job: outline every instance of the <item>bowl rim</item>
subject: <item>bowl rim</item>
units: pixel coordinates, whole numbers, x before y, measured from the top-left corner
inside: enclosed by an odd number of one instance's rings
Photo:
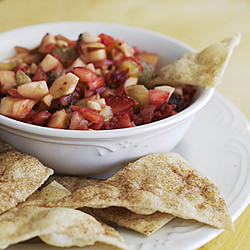
[[[215,89],[214,87],[199,87],[203,89],[201,94],[197,100],[188,107],[182,111],[170,117],[157,121],[151,123],[133,127],[129,128],[116,129],[110,130],[90,130],[86,131],[82,130],[77,130],[59,129],[44,127],[36,125],[29,124],[4,116],[0,114],[0,126],[8,127],[9,129],[13,129],[32,134],[49,137],[71,139],[95,139],[114,138],[118,137],[127,136],[144,133],[153,130],[161,129],[167,126],[172,126],[192,116],[202,108],[211,98],[214,93]],[[163,38],[169,40],[174,43],[186,49],[190,52],[196,52],[193,48],[187,44],[179,40],[159,32],[142,28],[126,25],[114,23],[100,22],[69,21],[67,22],[54,22],[42,23],[18,28],[7,31],[0,34],[0,39],[3,36],[7,36],[10,34],[44,26],[63,25],[72,25],[76,24],[93,25],[104,25],[108,27],[123,27],[121,28],[142,32]]]

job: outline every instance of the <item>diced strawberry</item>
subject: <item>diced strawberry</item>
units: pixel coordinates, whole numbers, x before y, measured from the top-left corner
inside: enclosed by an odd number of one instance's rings
[[[98,88],[94,91],[97,93],[101,95],[103,93],[107,90],[107,88],[103,86]]]
[[[74,74],[78,76],[80,81],[83,82],[87,83],[95,80],[97,76],[93,71],[85,67],[75,67],[74,70]]]
[[[49,119],[51,115],[47,110],[42,110],[44,111],[41,111],[33,115],[31,119],[32,120],[32,124],[43,126],[45,126]]]
[[[84,87],[84,98],[90,97],[91,96],[95,94],[95,91],[94,90],[90,90],[88,86],[85,84]]]
[[[22,97],[18,92],[16,88],[13,88],[8,90],[8,94],[13,97],[17,97],[22,98]]]
[[[149,96],[148,94],[149,102],[157,107],[155,108],[158,109],[164,104],[167,99],[169,95],[170,94],[166,91],[154,90],[154,89],[149,91]]]
[[[129,114],[125,112],[123,112],[118,114],[110,120],[108,124],[107,123],[104,129],[115,129],[126,128],[135,126],[135,125],[131,119]]]
[[[104,119],[105,119],[103,115],[100,114],[96,111],[92,109],[87,108],[78,106],[71,106],[74,112],[75,111],[79,111],[84,118],[94,123],[103,123]]]
[[[100,130],[102,128],[103,124],[103,122],[99,123],[93,123],[89,125],[89,128],[96,130]]]
[[[88,128],[88,121],[85,119],[83,117],[79,111],[76,111],[72,113],[72,115],[70,123],[69,129],[74,130],[87,130]]]
[[[143,119],[140,113],[137,114],[135,114],[132,118],[133,123],[134,122],[136,126],[144,124],[143,123]]]
[[[123,84],[122,84],[117,88],[115,93],[117,93],[115,94],[119,96],[122,95],[126,95],[125,84],[124,82]]]
[[[160,107],[160,112],[162,113],[163,117],[164,118],[169,117],[171,115],[173,111],[176,107],[176,105],[174,104],[166,104],[166,103]]]
[[[146,124],[151,122],[154,116],[154,112],[156,108],[156,106],[151,104],[145,104],[147,103],[140,105],[140,113],[143,119],[143,123]]]
[[[115,128],[119,129],[120,128],[125,128],[132,127],[135,125],[132,122],[128,113],[124,113],[118,116],[118,120],[116,124]]]
[[[23,66],[17,65],[13,70],[14,72],[18,72],[16,71],[21,70],[25,73],[27,72],[27,66]]]
[[[159,111],[161,110],[157,110],[156,112],[155,110],[154,117],[155,120],[159,120],[163,119],[163,116],[161,112]]]
[[[93,63],[96,69],[97,68],[102,68],[104,66],[109,66],[113,65],[113,61],[109,59],[104,59],[102,60],[94,61]]]
[[[69,47],[73,47],[76,46],[77,41],[75,40],[73,40],[69,42]]]
[[[89,90],[94,90],[105,85],[105,79],[102,77],[98,77],[95,72],[85,67],[77,67],[75,68],[74,69],[74,73],[79,77],[80,81],[86,83],[89,88]]]
[[[48,44],[44,46],[44,48],[47,53],[51,53],[56,46],[56,44],[54,43],[48,43]]]
[[[46,81],[48,80],[48,76],[47,73],[44,72],[40,66],[37,68],[37,70],[35,74],[32,78],[32,81],[40,81],[44,80]]]
[[[106,77],[107,85],[112,88],[116,88],[120,86],[122,84],[126,82],[126,81],[129,77],[128,73],[128,69],[125,70],[121,71],[119,71],[111,72],[107,73]]]
[[[105,96],[105,100],[107,105],[111,107],[112,109],[113,114],[115,114],[119,112],[123,111],[133,106],[138,104],[135,100],[127,96],[119,96],[107,95],[109,96]]]
[[[105,78],[103,77],[97,77],[94,81],[87,83],[88,85],[90,90],[96,90],[98,88],[105,86]]]
[[[72,101],[72,96],[70,95],[66,95],[68,96],[63,96],[59,98],[59,102],[65,107],[70,105]]]
[[[123,113],[127,113],[131,119],[135,114],[134,115],[134,111],[133,107],[131,107],[129,108],[118,113],[117,112],[118,115]]]
[[[106,34],[102,33],[97,36],[101,39],[101,43],[102,43],[106,46],[114,43],[114,38]]]

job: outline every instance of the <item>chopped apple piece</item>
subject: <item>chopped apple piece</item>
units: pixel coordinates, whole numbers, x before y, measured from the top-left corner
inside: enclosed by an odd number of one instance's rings
[[[147,88],[143,85],[132,85],[125,88],[126,94],[130,97],[136,100],[140,105],[142,104],[149,103],[149,97],[148,99],[149,92]]]
[[[82,44],[81,46],[81,50],[80,57],[85,63],[102,60],[106,59],[106,53],[105,46],[101,43],[92,43],[90,44]]]
[[[76,60],[68,67],[72,69],[76,67],[85,67],[86,65],[81,59],[79,56],[78,58],[74,59]]]
[[[46,81],[35,81],[37,82],[32,82],[23,84],[19,86],[18,85],[17,91],[21,96],[39,101],[46,95],[49,93]]]
[[[22,119],[26,117],[29,113],[33,107],[36,103],[36,101],[31,99],[20,98],[10,97],[4,97],[1,102],[0,107],[0,114],[13,118],[18,119]]]
[[[98,43],[100,42],[100,38],[94,34],[90,32],[85,32],[81,34],[80,39],[82,42],[87,43]]]
[[[53,94],[54,99],[57,99],[61,97],[62,96],[68,95],[73,93],[77,84],[79,80],[79,78],[75,75],[73,73],[69,73],[67,74],[62,76],[56,79],[53,83],[49,90],[49,92],[52,96]]]
[[[50,47],[52,45],[56,44],[56,40],[55,37],[48,33],[43,37],[41,44],[41,46],[39,48],[39,52],[45,53],[48,52],[48,47]]]
[[[87,107],[93,109],[98,110],[96,111],[101,111],[106,105],[105,99],[104,98],[100,98],[100,99],[93,100],[93,98],[91,101],[91,99],[87,101]]]
[[[90,101],[87,101],[87,107],[98,111],[101,111],[102,108],[100,103],[97,102],[92,100],[88,100]]]
[[[62,129],[62,128],[66,128],[68,124],[69,120],[68,116],[64,109],[57,111],[54,113],[52,115],[48,123],[47,127]]]
[[[53,95],[52,96],[49,92],[48,94],[44,96],[41,100],[41,102],[42,102],[47,106],[49,107],[51,104],[54,98]]]
[[[47,54],[42,61],[41,60],[40,66],[45,73],[46,71],[46,73],[56,68],[60,63],[57,58],[56,58],[53,56],[49,54]]]
[[[94,50],[88,53],[88,62],[93,61],[97,61],[106,59],[106,50],[104,49],[97,49],[99,50]]]
[[[6,95],[8,92],[8,90],[16,86],[16,81],[15,72],[6,70],[0,70],[0,90],[1,94]]]
[[[157,65],[159,57],[158,54],[150,52],[143,51],[141,54],[136,55],[136,58],[140,60],[141,61],[148,63],[154,66],[155,68]]]
[[[125,88],[129,86],[136,85],[138,82],[138,77],[131,77],[133,76],[130,77],[126,80],[124,85],[125,87]]]

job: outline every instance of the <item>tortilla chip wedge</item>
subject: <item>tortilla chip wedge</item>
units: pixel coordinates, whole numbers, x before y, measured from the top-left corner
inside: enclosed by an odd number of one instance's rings
[[[206,177],[193,167],[184,159],[179,155],[175,153],[159,153],[146,156],[130,164],[122,170],[121,170],[108,179],[97,184],[79,189],[69,196],[57,201],[56,206],[70,207],[77,208],[83,207],[104,208],[113,206],[124,207],[138,214],[151,214],[157,212],[168,213],[184,219],[193,219],[210,225],[219,228],[224,228],[232,231],[232,221],[224,199],[219,189]]]
[[[220,42],[214,44],[206,48],[200,52],[189,53],[185,54],[176,61],[161,68],[157,74],[148,87],[152,87],[156,85],[167,84],[171,85],[188,84],[202,86],[208,86],[212,87],[217,86],[220,82],[234,49],[240,42],[241,37],[241,33],[237,33],[237,34]]]
[[[52,181],[51,183],[44,187],[40,190],[38,190],[30,196],[23,202],[18,205],[18,207],[25,207],[29,206],[38,207],[45,207],[48,202],[52,202],[57,201],[62,198],[67,196],[71,194],[71,192],[62,185],[55,181]]]
[[[98,209],[84,208],[83,211],[89,213],[94,216],[96,216],[101,219],[106,221],[113,222],[120,226],[128,228],[138,232],[146,236],[150,236],[151,235],[172,220],[175,216],[169,214],[157,212],[153,214],[147,215],[140,215],[133,212],[125,208],[119,207],[108,207],[110,208]],[[87,178],[78,177],[62,176],[54,176],[51,178],[62,184],[66,188],[72,192],[74,192],[78,189],[88,186],[96,184],[101,182],[102,180]]]
[[[19,152],[12,148],[8,148],[7,144],[3,143],[1,149],[2,153],[0,153],[0,214],[16,206],[18,203],[23,201],[40,187],[45,181],[49,176],[53,174],[53,170],[44,166],[40,161],[33,157],[29,155]]]
[[[93,217],[87,214],[77,210],[66,208],[49,208],[26,206],[28,207],[14,208],[0,216],[0,248],[3,249],[12,244],[18,243],[38,236],[47,243],[56,246],[61,246],[65,247],[74,246],[81,246],[92,245],[96,242],[101,242],[116,246],[122,249],[128,249],[127,245],[115,230],[107,226],[105,227]]]
[[[54,180],[40,191],[38,191],[33,194],[24,202],[0,216],[0,249],[4,249],[10,245],[24,241],[38,236],[46,243],[51,245],[64,247],[93,245],[96,241],[115,246],[122,249],[128,249],[126,244],[117,231],[110,227],[99,222],[91,216],[83,212],[71,209],[59,208],[42,208],[48,201],[52,202],[69,195],[70,191]]]
[[[166,213],[156,212],[152,214],[148,215],[143,215],[137,214],[125,208],[119,207],[107,207],[109,208],[97,209],[93,209],[93,208],[90,210],[94,215],[99,217],[100,218],[105,221],[112,222],[116,223],[117,225],[131,229],[140,233],[146,236],[150,236],[151,235],[171,221],[171,220],[175,218],[175,216]]]

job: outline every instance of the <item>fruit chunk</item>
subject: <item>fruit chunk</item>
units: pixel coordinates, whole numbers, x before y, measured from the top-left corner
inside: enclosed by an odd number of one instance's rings
[[[16,86],[16,83],[15,72],[6,70],[0,70],[0,90],[1,94],[6,95],[9,89],[10,89]]]
[[[125,88],[126,94],[130,97],[136,100],[140,105],[145,103],[149,103],[149,97],[148,99],[149,92],[147,88],[145,86],[141,85],[133,85]]]
[[[52,96],[49,92],[48,94],[44,96],[41,100],[41,102],[45,104],[45,105],[49,107],[51,104],[54,98],[53,95]]]
[[[75,111],[79,111],[84,118],[94,123],[102,124],[104,120],[104,116],[100,114],[95,110],[88,108],[76,106],[72,106],[72,109]]]
[[[52,115],[48,123],[47,127],[62,129],[62,128],[66,128],[68,124],[68,117],[64,109],[57,111],[54,113]]]
[[[10,62],[0,62],[0,70],[13,70],[15,67],[16,66],[14,62],[8,61]]]
[[[136,85],[138,82],[138,77],[133,77],[131,76],[125,81],[124,86],[125,88],[132,85]]]
[[[84,67],[87,65],[80,59],[82,58],[78,57],[74,60],[74,62],[68,67],[72,69],[76,67]]]
[[[140,106],[140,114],[143,120],[143,123],[146,124],[151,122],[154,116],[154,111],[155,113],[156,106],[151,104],[145,103]]]
[[[140,60],[141,61],[148,63],[154,66],[155,68],[158,62],[159,57],[158,54],[150,52],[142,51],[144,52],[139,53],[141,54],[136,55],[136,58]]]
[[[16,73],[16,80],[17,86],[27,83],[31,82],[31,80],[29,76],[21,70],[18,70]]]
[[[43,80],[47,81],[48,79],[48,74],[42,70],[43,69],[39,66],[38,66],[36,71],[33,77],[32,76],[32,81],[39,81]]]
[[[51,52],[56,45],[56,41],[55,37],[48,33],[43,37],[41,44],[41,46],[39,48],[39,52],[46,53]]]
[[[74,111],[76,112],[73,112],[70,123],[69,129],[72,130],[87,130],[88,128],[88,124],[89,122],[83,117],[79,111]]]
[[[166,102],[167,102],[173,93],[174,93],[175,90],[176,89],[170,86],[158,86],[153,88],[156,90],[165,91],[169,93],[169,94],[168,98]]]
[[[117,117],[117,122],[115,123],[115,127],[116,129],[125,128],[133,127],[135,125],[132,122],[130,117],[128,113],[124,112],[126,113],[121,113],[115,117]]]
[[[47,73],[48,72],[56,68],[60,63],[55,57],[49,54],[47,54],[42,61],[41,60],[40,66],[43,71]]]
[[[120,66],[119,69],[123,71],[124,70],[128,70],[128,74],[133,77],[137,77],[142,74],[143,69],[142,65],[135,59],[131,57],[127,58],[125,58],[127,59],[123,61]]]
[[[113,113],[111,107],[106,105],[100,112],[100,114],[104,116],[105,120],[104,118],[104,122],[106,122],[111,121],[109,120],[113,117]]]
[[[157,109],[159,108],[165,103],[169,96],[169,92],[165,91],[157,90],[154,89],[149,91],[149,102],[154,105],[155,105]]]
[[[60,98],[62,96],[72,94],[74,91],[79,79],[77,76],[72,73],[68,73],[68,74],[62,76],[56,79],[53,83],[49,90],[49,92],[52,96],[53,94],[54,99]]]
[[[119,112],[123,111],[133,106],[138,104],[137,101],[132,98],[131,98],[128,96],[116,96],[108,95],[110,96],[105,96],[105,100],[107,105],[111,107],[112,109],[113,114],[115,114]]]
[[[78,67],[74,69],[74,74],[79,77],[80,81],[86,83],[89,89],[90,90],[94,90],[105,85],[105,81],[104,77],[98,77],[95,72],[88,68],[84,67]]]
[[[29,113],[33,107],[36,103],[36,101],[34,100],[21,98],[9,97],[4,97],[1,102],[0,107],[0,114],[13,118],[18,119],[22,119],[26,117]]]
[[[17,91],[21,96],[39,101],[46,95],[48,94],[48,89],[46,81],[39,81],[35,82],[32,82],[23,84],[19,86],[18,85]]]
[[[142,61],[143,70],[142,74],[139,77],[139,84],[141,84],[147,87],[147,88],[151,88],[150,82],[152,79],[155,71],[155,67],[153,65],[143,62]]]

